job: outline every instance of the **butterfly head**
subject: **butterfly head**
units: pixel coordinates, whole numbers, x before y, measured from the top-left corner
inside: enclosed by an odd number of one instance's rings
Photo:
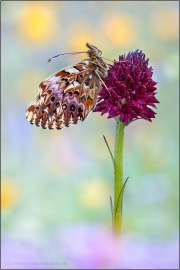
[[[108,68],[106,64],[103,60],[101,56],[102,56],[102,51],[100,50],[96,47],[95,46],[88,43],[86,43],[86,46],[90,49],[87,52],[88,55],[90,59],[89,61],[89,65],[88,65],[90,69],[94,69],[95,66],[98,72],[101,78],[102,78],[106,77],[107,73],[107,70]]]
[[[101,57],[102,53],[102,51],[101,51],[96,47],[95,46],[88,43],[86,43],[86,45],[89,49],[87,52],[90,58],[94,59],[98,57]]]

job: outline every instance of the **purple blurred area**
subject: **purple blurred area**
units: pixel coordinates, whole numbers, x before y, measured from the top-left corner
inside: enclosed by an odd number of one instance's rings
[[[177,238],[171,239],[168,244],[155,240],[147,239],[139,236],[124,234],[122,240],[119,240],[113,247],[113,240],[111,232],[106,228],[98,226],[80,225],[82,226],[76,225],[73,228],[71,227],[54,232],[45,236],[47,239],[36,239],[36,244],[32,241],[20,241],[16,238],[3,237],[2,242],[2,269],[85,269],[168,269],[178,269],[179,261],[178,257],[179,251],[179,246]]]

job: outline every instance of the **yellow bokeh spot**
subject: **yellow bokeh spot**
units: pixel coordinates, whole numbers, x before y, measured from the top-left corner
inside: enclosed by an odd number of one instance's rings
[[[92,38],[90,39],[88,34],[82,34],[82,36],[81,36],[76,39],[75,38],[72,45],[74,50],[77,51],[81,50],[83,51],[87,51],[86,42],[87,42],[91,44],[95,45],[93,41],[92,42]]]
[[[56,36],[58,32],[58,23],[55,19],[55,15],[54,10],[45,5],[44,2],[28,1],[22,9],[19,16],[18,27],[18,31],[20,35],[21,39],[35,43],[40,45],[45,44],[52,42],[52,38]]]
[[[108,201],[109,200],[110,188],[109,186],[105,181],[101,180],[92,179],[82,185],[82,187],[80,187],[80,191],[79,198],[82,204],[83,204],[89,207],[90,208],[99,208],[104,206]]]
[[[163,8],[159,10],[157,10],[155,11],[152,16],[152,27],[155,34],[160,38],[164,40],[175,40],[179,38],[179,13],[177,9],[167,8]]]
[[[14,207],[14,206],[17,202],[17,197],[18,191],[17,193],[17,188],[12,180],[7,180],[3,179],[1,183],[1,206],[2,210],[3,210]]]
[[[88,25],[85,27],[83,26],[85,25],[78,21],[76,21],[73,26],[73,29],[70,29],[69,32],[69,38],[68,45],[69,49],[73,51],[73,52],[78,51],[87,51],[86,42],[87,44],[87,42],[96,46],[96,40],[97,40],[94,32],[90,25]],[[73,30],[76,29],[76,31]]]
[[[120,16],[116,16],[109,18],[107,18],[102,21],[102,28],[104,33],[108,39],[111,43],[114,43],[114,45],[127,47],[133,45],[136,40],[137,36],[136,28],[134,19],[130,16],[130,15],[124,14]]]

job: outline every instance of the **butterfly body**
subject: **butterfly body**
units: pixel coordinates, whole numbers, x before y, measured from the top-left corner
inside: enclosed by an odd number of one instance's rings
[[[94,108],[96,104],[98,95],[101,85],[102,79],[106,77],[108,67],[101,57],[102,52],[94,46],[87,43],[86,45],[89,49],[87,52],[88,58],[79,62],[73,66],[65,68],[55,73],[39,84],[39,93],[29,106],[26,112],[26,117],[29,122],[45,129],[47,128],[52,129],[60,129],[82,122]]]

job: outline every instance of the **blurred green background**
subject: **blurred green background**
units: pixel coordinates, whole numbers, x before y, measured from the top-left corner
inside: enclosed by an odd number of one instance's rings
[[[154,79],[157,83],[157,99],[161,102],[157,106],[157,114],[152,123],[142,120],[133,122],[125,131],[124,154],[124,179],[129,178],[124,194],[123,217],[123,239],[122,252],[117,252],[117,268],[122,253],[122,268],[127,269],[168,269],[178,269],[178,176],[179,172],[178,165],[178,136],[179,118],[178,109],[179,91],[178,86],[179,60],[179,1],[173,1],[55,1],[1,1],[1,35],[2,39],[1,56],[2,79],[1,83],[2,95],[2,135],[1,139],[2,151],[2,201],[2,269],[9,269],[112,268],[110,245],[111,216],[109,198],[113,193],[113,169],[110,156],[103,140],[104,134],[113,152],[114,142],[115,123],[113,119],[107,120],[107,115],[101,117],[99,113],[93,113],[81,124],[60,131],[54,130],[45,130],[29,124],[25,118],[25,112],[33,98],[37,95],[39,83],[56,71],[82,60],[82,55],[61,58],[47,64],[47,59],[59,53],[85,50],[85,42],[93,44],[103,51],[103,56],[112,59],[118,59],[119,55],[140,49],[144,52],[154,70]]]

